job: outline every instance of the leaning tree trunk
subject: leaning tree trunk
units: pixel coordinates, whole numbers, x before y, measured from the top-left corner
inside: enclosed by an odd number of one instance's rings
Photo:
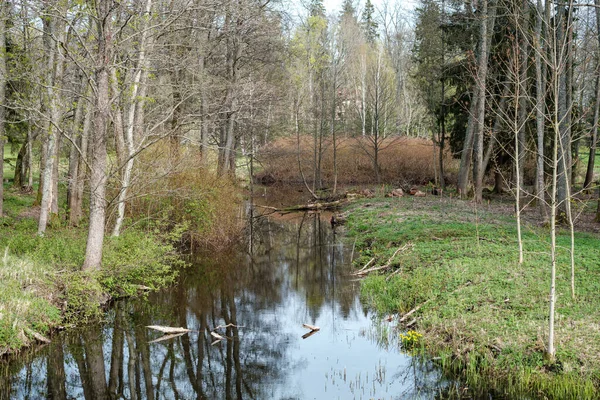
[[[97,0],[96,4],[97,18],[97,36],[96,83],[96,106],[94,120],[94,127],[91,138],[92,154],[90,182],[90,217],[85,258],[83,266],[83,270],[93,270],[100,268],[102,257],[102,248],[104,239],[106,202],[105,197],[107,177],[107,149],[106,145],[107,135],[107,130],[110,114],[109,87],[109,71],[111,56],[111,16],[113,5],[111,0]]]

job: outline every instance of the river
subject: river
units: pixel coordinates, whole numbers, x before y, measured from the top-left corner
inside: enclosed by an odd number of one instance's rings
[[[226,254],[202,256],[183,271],[176,286],[149,295],[147,300],[125,300],[116,302],[104,322],[79,329],[68,329],[55,336],[51,344],[2,365],[0,373],[0,398],[5,399],[324,399],[422,399],[445,398],[444,392],[451,386],[431,363],[418,361],[401,352],[398,346],[398,333],[392,324],[376,317],[360,302],[359,283],[350,274],[351,247],[333,231],[326,218],[318,214],[297,213],[281,217],[253,217],[247,244]],[[146,327],[156,325],[189,328],[190,333],[154,343],[162,334]],[[318,326],[320,330],[307,337],[310,332],[303,324]],[[228,326],[215,331],[226,339],[218,340],[211,334],[217,326]]]

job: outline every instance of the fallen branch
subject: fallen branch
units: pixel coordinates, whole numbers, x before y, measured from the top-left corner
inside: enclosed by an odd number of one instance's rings
[[[302,339],[305,339],[311,336],[320,330],[320,328],[319,327],[307,324],[302,324],[303,327],[307,329],[310,329],[310,332],[307,333],[302,336]]]
[[[300,211],[323,210],[336,208],[343,204],[343,202],[339,200],[335,201],[322,203],[316,202],[318,203],[313,203],[302,205],[298,205],[282,208],[277,208],[269,206],[264,206],[256,205],[254,206],[274,211],[275,212],[289,212]]]
[[[427,303],[432,300],[430,299],[428,300],[414,308],[402,316],[399,321],[401,323],[407,320],[408,318],[409,317],[417,311],[423,306],[427,304]]]
[[[224,337],[220,335],[215,332],[210,332],[211,336],[215,338],[215,339],[220,341],[221,340],[225,340],[225,337]]]
[[[413,247],[412,243],[408,243],[403,246],[398,248],[388,260],[386,264],[382,266],[369,268],[370,269],[365,269],[365,266],[364,268],[352,274],[353,275],[358,276],[362,276],[367,274],[371,272],[379,271],[380,270],[387,269],[390,267],[393,260],[398,253]]]
[[[307,324],[303,324],[302,326],[307,329],[310,329],[312,331],[319,331],[320,329],[320,327],[314,326]]]
[[[428,303],[432,300],[436,299],[441,296],[439,296],[439,295],[434,298],[429,299],[414,308],[402,316],[399,321],[401,323],[407,320],[408,318],[422,307]],[[465,284],[461,285],[451,292],[448,294],[453,294],[462,289],[466,287],[471,285],[471,281],[467,281]]]
[[[147,326],[147,328],[159,331],[166,334],[171,334],[184,333],[191,332],[191,330],[185,328],[177,327],[170,327],[162,326],[150,325],[152,326]]]
[[[185,332],[181,332],[183,333],[180,333],[164,335],[156,339],[149,342],[147,343],[155,343],[171,339],[181,336],[185,334]]]
[[[372,257],[365,265],[365,266],[358,271],[357,271],[353,274],[357,274],[363,271],[370,266],[373,261],[375,261],[375,257]]]
[[[220,325],[214,328],[212,331],[215,331],[219,329],[225,329],[229,327],[243,328],[243,326],[239,326],[232,323],[229,323],[229,324],[222,326],[224,325]]]
[[[38,341],[42,343],[48,344],[51,343],[51,340],[36,332],[30,329],[25,329],[26,333],[31,336]]]

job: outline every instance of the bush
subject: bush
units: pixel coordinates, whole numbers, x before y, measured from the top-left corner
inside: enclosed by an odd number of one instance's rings
[[[391,137],[381,142],[378,157],[382,182],[402,186],[409,186],[415,184],[425,184],[435,179],[432,142],[427,140],[407,137]],[[343,138],[338,141],[337,158],[338,182],[345,184],[366,184],[374,182],[375,172],[371,156],[374,154],[372,142],[366,138]],[[297,141],[291,137],[275,141],[260,151],[258,157],[260,163],[264,168],[259,176],[269,176],[280,182],[302,182],[297,159]],[[302,136],[300,146],[300,163],[306,179],[311,181],[313,174],[313,138]],[[334,180],[333,149],[331,141],[328,139],[324,141],[321,177],[324,182],[331,184]],[[455,182],[458,163],[448,151],[445,158],[446,173],[445,178],[448,183]]]

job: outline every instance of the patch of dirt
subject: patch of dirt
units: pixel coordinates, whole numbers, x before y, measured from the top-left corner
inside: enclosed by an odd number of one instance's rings
[[[40,213],[40,206],[35,206],[27,208],[26,208],[21,211],[17,217],[19,219],[31,218],[34,219],[39,219]]]

